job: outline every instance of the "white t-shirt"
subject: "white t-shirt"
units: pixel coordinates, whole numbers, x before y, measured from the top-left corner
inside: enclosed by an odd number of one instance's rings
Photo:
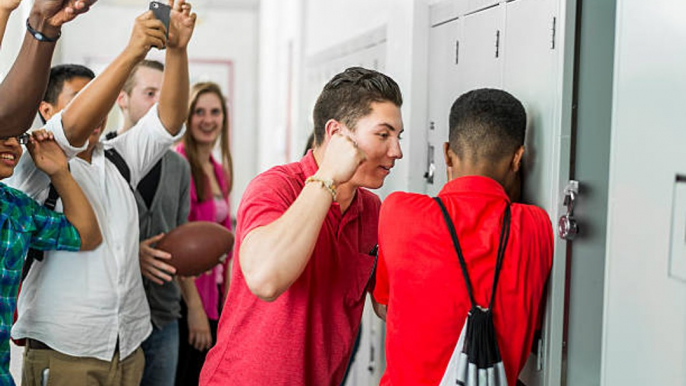
[[[131,186],[135,186],[183,133],[173,137],[167,132],[158,116],[156,104],[133,128],[111,140],[101,141],[94,150],[91,164],[75,156],[86,148],[73,148],[66,138],[61,122],[61,114],[56,115],[45,125],[68,156],[71,173],[89,200],[98,219],[103,238],[102,244],[93,251],[71,252],[54,251],[46,252],[43,261],[34,263],[24,283],[17,305],[19,318],[11,330],[14,338],[31,338],[42,342],[54,349],[71,356],[90,357],[108,361],[112,359],[119,338],[120,358],[125,358],[135,351],[151,332],[150,313],[142,282],[138,258],[139,238],[139,222],[136,203],[132,191],[114,164],[105,158],[104,149],[115,148],[128,165],[131,175]],[[48,197],[49,177],[36,168],[30,156],[24,154],[7,184],[23,191],[41,203]],[[61,199],[55,209],[62,212]]]

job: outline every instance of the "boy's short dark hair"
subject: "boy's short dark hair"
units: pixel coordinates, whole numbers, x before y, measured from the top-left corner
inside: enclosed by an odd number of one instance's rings
[[[390,102],[399,107],[402,105],[402,94],[396,82],[389,77],[377,71],[358,67],[352,67],[334,76],[324,87],[318,98],[313,111],[315,144],[319,145],[323,143],[325,136],[325,125],[328,120],[334,119],[344,124],[353,131],[358,120],[371,112],[371,103],[376,102]]]
[[[449,121],[450,130],[449,137],[451,150],[462,159],[468,159],[473,162],[496,161],[513,154],[516,149],[524,145],[527,118],[525,110],[520,101],[506,91],[495,89],[484,88],[470,91],[460,96],[453,104],[450,112]]]
[[[132,90],[135,85],[135,77],[140,67],[144,67],[149,68],[163,72],[164,70],[164,64],[156,60],[147,60],[143,60],[136,65],[129,74],[122,88],[125,93],[130,95]]]
[[[86,78],[91,80],[96,77],[92,70],[84,66],[76,64],[65,64],[52,67],[50,71],[49,79],[46,91],[42,100],[53,105],[56,104],[58,98],[63,88],[65,81],[69,81],[74,78]]]

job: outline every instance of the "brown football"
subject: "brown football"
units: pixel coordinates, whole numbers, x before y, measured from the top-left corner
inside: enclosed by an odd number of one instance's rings
[[[219,263],[221,258],[232,250],[234,239],[233,234],[223,226],[213,222],[203,221],[192,221],[184,224],[170,231],[157,243],[156,248],[172,254],[169,264],[175,267],[178,275],[191,276],[200,274],[212,268]]]

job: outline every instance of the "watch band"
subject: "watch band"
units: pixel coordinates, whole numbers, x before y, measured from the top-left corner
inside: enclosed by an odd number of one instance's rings
[[[37,40],[41,42],[50,42],[48,43],[56,42],[60,37],[62,32],[58,32],[57,36],[53,38],[51,38],[36,30],[32,28],[29,22],[29,20],[27,17],[26,23],[26,27],[28,32]]]

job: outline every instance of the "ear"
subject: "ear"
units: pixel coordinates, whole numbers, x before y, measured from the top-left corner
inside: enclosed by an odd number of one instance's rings
[[[120,92],[116,100],[116,102],[120,109],[124,112],[128,105],[128,96],[125,91],[120,91]]]
[[[519,171],[521,164],[522,158],[525,150],[524,146],[520,146],[516,151],[512,160],[511,167],[511,168],[515,173]]]
[[[41,100],[38,111],[41,115],[45,121],[48,121],[55,113],[53,106],[49,103]]]
[[[448,181],[452,180],[453,178],[453,164],[453,160],[454,154],[450,148],[450,143],[448,142],[444,142],[443,147],[444,158],[446,166],[447,180]]]
[[[343,125],[339,122],[333,119],[330,119],[326,122],[325,127],[325,131],[327,140],[337,133],[341,132],[343,128]]]

